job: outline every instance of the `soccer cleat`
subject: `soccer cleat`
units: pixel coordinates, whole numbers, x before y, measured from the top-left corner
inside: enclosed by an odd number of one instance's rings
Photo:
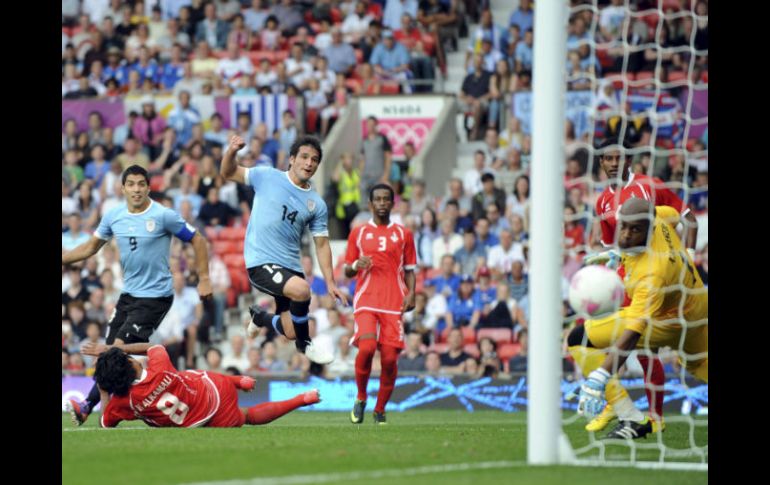
[[[67,404],[67,409],[70,413],[73,424],[80,426],[86,421],[90,413],[90,410],[87,402],[79,403],[73,399],[70,399]]]
[[[366,405],[366,401],[359,400],[357,399],[354,404],[353,408],[350,415],[351,422],[355,424],[359,424],[363,422],[364,418],[364,412]]]
[[[375,411],[374,410],[373,415],[373,416],[375,424],[380,425],[387,425],[386,415],[385,412],[380,413]]]
[[[611,405],[607,404],[604,408],[601,413],[588,423],[585,427],[586,431],[593,432],[597,432],[603,430],[611,422],[617,417]]]
[[[657,420],[651,419],[652,425],[652,432],[655,433],[661,432],[665,431],[666,427],[665,423],[662,417],[661,417],[659,421]]]
[[[302,394],[304,401],[305,405],[310,405],[315,404],[321,401],[320,393],[318,389],[313,389]]]
[[[334,360],[334,356],[329,352],[316,346],[311,340],[306,347],[304,353],[311,361],[321,365],[329,364]]]
[[[260,315],[267,313],[257,305],[250,305],[249,308],[249,312],[251,317],[251,321],[247,324],[246,329],[247,336],[250,338],[255,338],[259,332],[260,327],[259,323],[261,320]]]
[[[246,391],[250,391],[254,389],[255,387],[256,380],[253,378],[247,376],[243,376],[240,381],[240,389]]]
[[[623,440],[644,438],[653,431],[652,420],[645,418],[645,420],[641,422],[629,421],[622,421],[611,431],[602,439],[625,439]]]

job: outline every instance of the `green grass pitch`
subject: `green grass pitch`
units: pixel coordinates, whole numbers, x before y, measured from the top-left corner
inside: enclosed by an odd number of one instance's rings
[[[499,483],[576,485],[617,484],[706,484],[708,477],[706,472],[655,470],[609,467],[533,467],[525,465],[527,438],[526,414],[492,411],[416,410],[403,413],[390,413],[388,426],[374,426],[370,411],[362,425],[349,424],[347,413],[294,412],[268,425],[235,429],[153,429],[145,427],[140,421],[124,422],[116,429],[97,430],[98,416],[94,414],[82,428],[75,428],[68,415],[62,414],[62,484],[91,484],[134,485],[213,483],[242,479],[231,484],[335,483],[354,484],[495,484]],[[692,442],[699,446],[707,445],[708,426],[691,427],[686,423],[673,420],[662,435],[664,443],[673,449],[687,450]],[[588,434],[582,429],[585,420],[570,420],[564,428],[575,449],[588,444]],[[481,462],[505,462],[497,468],[461,470],[419,469],[423,467],[453,464],[477,464]],[[613,459],[627,458],[629,448],[623,444],[607,447],[606,454]],[[637,458],[657,460],[660,454],[657,449],[637,449]],[[649,437],[639,443],[654,444],[657,438]]]

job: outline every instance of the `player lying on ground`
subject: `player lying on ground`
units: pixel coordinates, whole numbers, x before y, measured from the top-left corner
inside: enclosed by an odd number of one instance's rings
[[[620,229],[618,244],[626,274],[624,285],[632,303],[606,318],[587,320],[583,326],[575,327],[568,338],[568,346],[585,346],[591,349],[603,349],[606,354],[603,359],[594,359],[580,370],[589,377],[581,387],[578,412],[593,417],[603,409],[606,389],[616,369],[622,366],[633,349],[648,349],[654,352],[665,346],[678,349],[688,371],[703,382],[708,382],[708,295],[689,255],[685,250],[674,228],[680,217],[675,209],[665,206],[655,207],[648,201],[633,197],[622,204],[620,211]],[[627,394],[611,396],[607,392],[607,397],[621,421],[617,428],[609,434],[607,438],[641,438],[652,432],[652,423],[633,404]]]
[[[100,389],[105,406],[100,423],[102,427],[116,427],[121,421],[140,419],[152,427],[240,427],[246,424],[257,425],[266,424],[300,407],[321,402],[318,390],[311,390],[285,401],[263,403],[247,408],[238,408],[238,389],[253,390],[256,381],[250,377],[225,375],[214,372],[191,370],[180,372],[174,368],[164,347],[156,344],[147,350],[148,362],[146,368],[119,348],[114,347],[101,354],[97,362],[94,377]]]

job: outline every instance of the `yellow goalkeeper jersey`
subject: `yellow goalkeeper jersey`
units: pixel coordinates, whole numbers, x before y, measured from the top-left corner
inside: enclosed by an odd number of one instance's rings
[[[656,215],[650,243],[645,251],[639,254],[624,254],[621,260],[625,270],[625,287],[631,301],[630,305],[620,310],[616,317],[622,319],[624,328],[644,334],[650,317],[655,325],[671,325],[680,326],[682,318],[686,321],[696,321],[707,317],[708,309],[708,296],[694,264],[675,231],[675,226],[680,219],[680,215],[674,208],[666,206],[657,206]]]

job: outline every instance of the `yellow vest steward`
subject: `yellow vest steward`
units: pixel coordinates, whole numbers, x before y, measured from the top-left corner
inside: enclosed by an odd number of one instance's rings
[[[345,219],[345,212],[344,207],[352,203],[360,203],[360,178],[358,173],[355,169],[351,174],[342,169],[338,184],[339,198],[335,209],[336,215],[338,219]]]

